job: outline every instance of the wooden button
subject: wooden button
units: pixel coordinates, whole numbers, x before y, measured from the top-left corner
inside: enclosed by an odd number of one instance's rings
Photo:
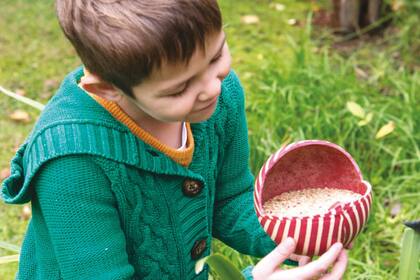
[[[191,255],[192,259],[196,260],[197,259],[201,257],[201,256],[204,252],[207,246],[207,242],[206,239],[204,239],[196,241],[191,251]]]
[[[188,179],[184,181],[183,186],[183,191],[184,195],[191,197],[197,196],[201,191],[202,190],[202,186],[201,182],[194,180]]]

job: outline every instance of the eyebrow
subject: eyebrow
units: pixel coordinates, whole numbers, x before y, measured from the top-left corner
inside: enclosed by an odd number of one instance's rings
[[[177,89],[190,80],[193,77],[190,77],[178,83],[177,84],[166,89],[164,91],[166,94]],[[218,50],[215,54],[212,59],[217,56],[221,53],[226,42],[226,35],[225,35],[221,45]]]

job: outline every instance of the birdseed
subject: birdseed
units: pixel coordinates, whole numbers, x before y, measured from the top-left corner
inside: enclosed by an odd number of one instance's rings
[[[301,217],[313,215],[320,215],[328,212],[329,208],[338,203],[346,203],[360,199],[363,196],[358,193],[348,190],[332,188],[309,188],[307,189],[285,192],[265,202],[263,207],[266,214],[268,214],[279,217]]]

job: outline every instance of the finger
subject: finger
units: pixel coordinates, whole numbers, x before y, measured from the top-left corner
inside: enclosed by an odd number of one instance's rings
[[[341,279],[345,272],[347,266],[348,260],[347,250],[342,250],[339,255],[337,261],[334,265],[331,271],[331,272],[326,275],[319,279],[321,280],[334,280]]]
[[[264,279],[265,280],[298,280],[296,279],[303,280],[309,280],[312,278],[303,278],[297,274],[290,271],[300,268],[293,268],[295,269],[282,270],[278,270],[273,273]]]
[[[314,277],[318,277],[327,271],[330,266],[334,263],[340,254],[343,247],[341,243],[335,243],[331,248],[320,257],[316,260],[309,263],[301,267],[296,268],[287,270],[288,272],[293,273],[295,279],[311,279]]]
[[[283,262],[294,252],[296,244],[292,238],[288,238],[282,242],[271,252],[259,261],[253,270],[254,277],[257,276],[262,276],[266,275],[267,276],[277,269],[278,266]]]
[[[348,246],[344,248],[348,249],[352,249],[354,244],[354,241],[353,241],[348,245],[346,245]]]
[[[296,261],[297,261],[299,266],[302,266],[310,262],[311,261],[311,257],[302,255],[292,254],[289,257],[289,259]]]
[[[311,258],[307,256],[303,256],[299,261],[298,260],[299,266],[303,266],[307,264],[312,260]]]

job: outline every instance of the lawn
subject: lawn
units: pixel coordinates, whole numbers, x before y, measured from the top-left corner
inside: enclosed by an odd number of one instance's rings
[[[240,77],[246,92],[246,103],[251,151],[251,168],[256,174],[266,158],[283,144],[305,139],[325,139],[343,146],[353,157],[359,165],[364,177],[373,185],[374,201],[369,222],[349,253],[350,259],[345,279],[397,279],[400,243],[404,228],[403,221],[420,218],[420,83],[418,71],[420,64],[419,8],[404,6],[396,7],[392,23],[382,34],[375,36],[364,35],[362,39],[337,43],[342,37],[334,36],[326,30],[310,25],[312,13],[328,1],[316,1],[221,0],[228,41],[233,58],[233,67]],[[64,75],[80,64],[73,50],[62,34],[56,21],[52,1],[2,0],[0,6],[0,85],[45,104],[53,94]],[[29,133],[40,112],[0,93],[0,170],[6,169],[16,149]],[[24,206],[10,206],[0,202],[0,241],[21,245],[28,219],[22,212]],[[237,253],[216,240],[214,250],[230,257],[240,269],[258,260]],[[0,279],[13,279],[18,263],[0,264]],[[349,102],[356,102],[372,119],[363,123],[348,107]],[[10,116],[18,109],[29,114],[21,121],[13,121]],[[378,139],[377,132],[387,124],[391,132]],[[244,23],[244,15],[258,16],[258,22]],[[0,250],[0,256],[9,255],[10,251]],[[283,3],[285,10],[276,8],[276,3]],[[296,25],[289,20],[296,19]]]

